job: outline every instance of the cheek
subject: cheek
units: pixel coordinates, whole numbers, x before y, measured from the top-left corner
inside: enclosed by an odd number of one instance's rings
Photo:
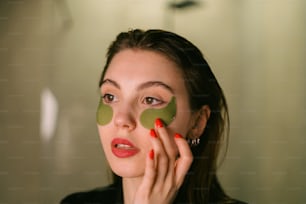
[[[109,134],[106,133],[109,133],[111,130],[106,126],[102,126],[98,125],[97,124],[98,128],[100,143],[101,145],[104,153],[108,161],[110,159],[111,151],[111,141],[112,139]]]
[[[161,109],[148,109],[142,112],[141,116],[140,117],[140,121],[143,127],[147,128],[145,129],[150,129],[154,128],[154,123],[157,118],[159,118],[168,126],[174,119],[176,115],[176,100],[173,96],[169,104],[165,107]]]
[[[192,118],[192,113],[188,106],[184,104],[183,105],[181,104],[182,105],[178,107],[178,112],[177,112],[175,121],[173,121],[169,127],[169,129],[175,133],[179,133],[185,137],[187,136],[193,125]]]
[[[107,130],[105,130],[105,126],[102,126],[98,124],[97,126],[100,140],[102,146],[108,142],[105,141],[109,138],[107,138],[107,134],[105,134]]]
[[[102,126],[107,124],[111,122],[113,116],[113,112],[112,108],[108,105],[106,105],[101,101],[100,101],[96,115],[96,119],[98,124]]]

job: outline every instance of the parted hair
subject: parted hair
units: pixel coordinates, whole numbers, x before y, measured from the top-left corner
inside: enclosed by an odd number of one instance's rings
[[[205,105],[209,106],[211,113],[204,131],[200,137],[199,145],[191,147],[194,159],[183,184],[178,192],[176,200],[183,200],[188,203],[231,203],[231,199],[226,195],[219,182],[216,174],[220,149],[222,143],[227,147],[229,128],[229,116],[227,103],[223,92],[218,82],[209,65],[198,48],[186,39],[172,32],[160,30],[149,30],[145,31],[137,29],[120,33],[112,43],[108,50],[106,63],[100,79],[99,85],[101,86],[106,71],[111,61],[116,54],[125,49],[134,49],[147,50],[159,53],[171,60],[182,70],[184,80],[189,96],[189,102],[191,110],[195,111],[199,110]],[[121,178],[114,174],[114,182],[120,182]]]

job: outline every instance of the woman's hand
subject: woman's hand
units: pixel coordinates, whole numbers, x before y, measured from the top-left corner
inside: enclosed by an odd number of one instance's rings
[[[170,135],[160,119],[156,119],[156,127],[150,131],[153,149],[149,153],[146,160],[146,166],[143,180],[135,195],[134,204],[167,204],[172,203],[175,198],[176,194],[183,182],[186,174],[193,160],[193,157],[189,146],[185,139],[180,134]]]

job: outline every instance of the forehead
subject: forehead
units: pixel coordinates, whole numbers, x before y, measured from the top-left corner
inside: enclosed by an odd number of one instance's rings
[[[110,63],[107,72],[106,70],[105,78],[110,77],[119,77],[117,76],[125,77],[129,76],[131,80],[140,77],[146,79],[155,79],[163,80],[176,79],[178,80],[183,79],[182,71],[180,69],[176,64],[167,57],[157,52],[145,50],[135,49],[127,49],[122,51],[121,51],[115,55]]]

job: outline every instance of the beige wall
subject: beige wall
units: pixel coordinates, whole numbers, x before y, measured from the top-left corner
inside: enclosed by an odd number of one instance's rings
[[[97,83],[104,61],[105,52],[108,45],[118,32],[134,28],[160,28],[174,31],[186,37],[199,46],[210,63],[227,96],[231,117],[231,136],[227,157],[220,169],[219,174],[226,190],[233,196],[252,203],[305,203],[306,165],[305,153],[306,107],[305,95],[306,67],[306,4],[304,0],[247,0],[243,1],[229,0],[201,0],[199,5],[181,10],[170,10],[166,5],[166,1],[118,0],[96,0],[86,1],[76,0],[14,1],[2,0],[0,4],[0,203],[56,203],[66,194],[79,190],[84,190],[107,184],[108,175],[95,124],[95,111],[98,99]],[[49,110],[54,109],[46,119],[54,119],[54,133],[42,133],[42,124],[46,116],[43,108],[45,104]],[[47,89],[52,96],[47,99],[42,97]]]

